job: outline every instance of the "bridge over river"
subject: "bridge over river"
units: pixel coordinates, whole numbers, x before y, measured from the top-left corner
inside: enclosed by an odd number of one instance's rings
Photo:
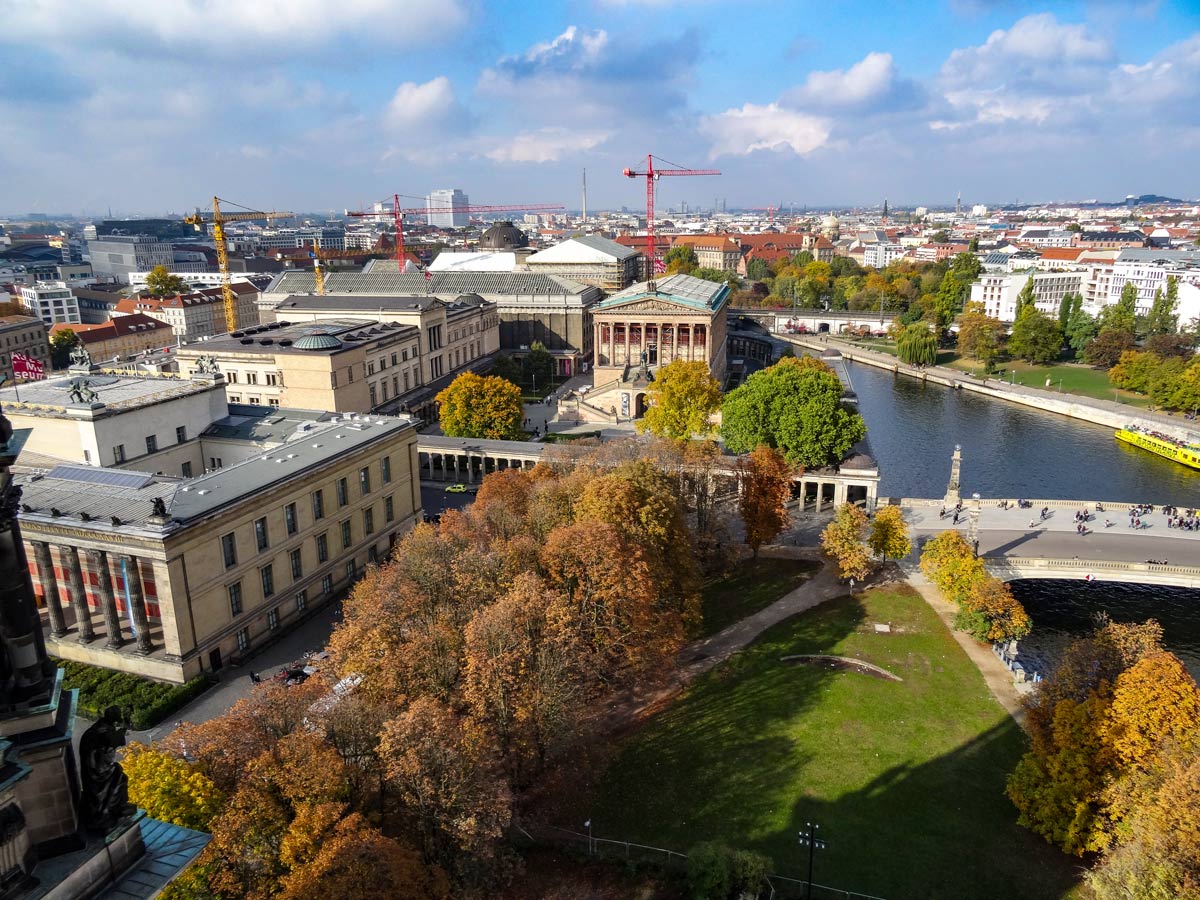
[[[977,536],[979,553],[993,574],[1007,581],[1023,579],[1085,580],[1200,588],[1200,532],[1169,528],[1161,507],[1141,518],[1146,527],[1138,529],[1129,528],[1128,504],[1104,503],[1105,512],[1096,512],[1094,502],[1032,500],[1033,508],[1000,508],[998,499],[981,499],[976,513],[974,501],[966,497],[956,525],[951,513],[941,519],[942,501],[920,500],[899,501],[912,530],[914,546],[920,547],[924,541],[948,529],[958,529],[968,541]],[[1077,534],[1074,514],[1085,507],[1093,516],[1086,535]],[[1040,519],[1041,508],[1049,507],[1048,518]],[[1106,520],[1115,524],[1106,528]]]

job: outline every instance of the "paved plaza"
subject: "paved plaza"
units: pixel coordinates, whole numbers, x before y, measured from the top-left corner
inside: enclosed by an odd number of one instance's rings
[[[1093,504],[1086,507],[1093,517],[1087,524],[1089,534],[1078,535],[1073,508],[1051,508],[1047,519],[1040,520],[1040,508],[1036,503],[1033,509],[998,509],[995,501],[984,500],[979,523],[979,553],[983,556],[1033,557],[1143,563],[1152,559],[1183,566],[1200,566],[1200,532],[1169,528],[1160,507],[1141,519],[1148,527],[1136,530],[1129,527],[1128,507],[1107,506],[1106,511],[1097,513]],[[910,522],[917,546],[925,538],[954,527],[967,537],[970,529],[967,511],[971,501],[966,501],[957,526],[953,524],[952,515],[939,519],[940,506],[905,507],[905,517]],[[1105,528],[1106,520],[1115,524]]]

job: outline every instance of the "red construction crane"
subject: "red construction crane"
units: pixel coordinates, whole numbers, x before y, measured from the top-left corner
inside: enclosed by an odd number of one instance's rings
[[[565,206],[554,204],[475,205],[452,207],[416,207],[404,208],[399,205],[400,195],[394,194],[392,200],[392,213],[394,217],[396,236],[396,254],[399,270],[403,273],[405,264],[405,255],[402,220],[404,215],[448,212],[483,213],[513,211],[551,211],[564,210]],[[366,217],[384,214],[376,211],[356,211],[346,210],[345,215],[352,217]]]
[[[719,170],[687,169],[648,153],[646,171],[636,171],[630,168],[625,168],[622,173],[629,178],[646,177],[646,185],[647,208],[646,215],[647,241],[646,255],[648,267],[648,280],[652,282],[663,263],[657,258],[654,225],[654,183],[660,176],[684,176],[717,175],[721,174]],[[653,164],[656,159],[676,168],[655,169]]]
[[[770,223],[774,223],[774,218],[775,212],[781,210],[781,207],[770,206],[766,207],[742,207],[743,211],[764,211],[768,212],[768,219]]]

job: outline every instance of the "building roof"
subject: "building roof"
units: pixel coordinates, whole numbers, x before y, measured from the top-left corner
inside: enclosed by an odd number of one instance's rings
[[[485,272],[512,272],[517,264],[515,251],[481,251],[469,252],[441,251],[428,267],[431,272],[456,271]]]
[[[644,299],[659,299],[697,310],[711,311],[719,309],[728,298],[729,286],[724,282],[713,282],[682,274],[676,274],[657,280],[655,290],[650,291],[648,281],[635,284],[601,301],[596,308],[606,309]]]
[[[252,404],[229,403],[228,415],[210,424],[202,433],[205,438],[216,439],[245,440],[266,445],[283,443],[299,430],[306,430],[314,423],[331,421],[337,414],[324,411],[274,407]]]
[[[1114,242],[1112,241],[1142,244],[1146,241],[1146,234],[1141,231],[1085,231],[1078,234],[1079,241],[1100,242]]]
[[[14,480],[23,487],[21,519],[62,524],[74,519],[86,521],[91,529],[114,532],[130,525],[158,526],[164,533],[186,527],[222,508],[254,498],[291,479],[308,477],[312,471],[372,443],[396,439],[414,427],[411,419],[370,415],[343,415],[324,421],[299,423],[286,442],[255,457],[186,480],[99,467],[62,467],[59,471],[14,473]],[[170,521],[161,524],[152,521],[154,499],[162,499]],[[71,469],[87,469],[87,473],[72,473]],[[141,476],[137,487],[130,476]]]
[[[1193,250],[1187,250],[1156,248],[1125,248],[1117,252],[1115,262],[1127,262],[1160,263],[1166,265],[1200,265],[1200,248]]]
[[[366,345],[383,338],[418,334],[418,328],[397,322],[382,322],[372,319],[344,318],[292,324],[285,321],[251,327],[180,348],[181,356],[248,354],[276,355],[281,354],[331,354]],[[333,340],[304,340],[314,337],[332,338]]]
[[[1075,262],[1084,251],[1084,248],[1072,247],[1065,247],[1061,248],[1051,247],[1041,251],[1041,258],[1045,260],[1049,260],[1069,262]]]
[[[533,295],[592,294],[597,288],[564,278],[532,272],[430,272],[428,280],[422,272],[398,272],[396,259],[371,260],[361,273],[330,273],[325,276],[326,291],[330,294],[365,294],[378,296],[399,295],[447,295],[456,296],[473,293],[485,296],[489,294]],[[265,293],[272,294],[286,293],[291,294],[316,293],[312,272],[290,271],[277,276]]]
[[[741,245],[728,235],[720,234],[708,234],[704,235],[683,235],[675,236],[672,240],[672,246],[689,246],[695,249],[716,250],[723,252],[734,252],[741,253]]]
[[[34,325],[45,325],[39,317],[18,315],[9,315],[0,317],[0,330],[4,330],[28,327]]]
[[[530,256],[526,262],[531,265],[546,264],[610,263],[627,259],[638,255],[640,250],[597,235],[581,235],[554,245]]]
[[[202,382],[180,377],[119,374],[115,375],[98,372],[86,376],[93,391],[98,395],[96,401],[116,410],[131,409],[172,398],[214,389],[214,381]],[[79,376],[73,374],[28,382],[18,387],[0,388],[0,404],[14,413],[41,415],[62,418],[68,417],[65,408],[70,402],[68,395],[73,383]]]
[[[86,346],[136,334],[157,334],[169,340],[173,332],[169,324],[141,313],[135,313],[116,317],[108,322],[100,324],[56,323],[50,330],[51,336],[67,329],[73,331],[81,343]]]

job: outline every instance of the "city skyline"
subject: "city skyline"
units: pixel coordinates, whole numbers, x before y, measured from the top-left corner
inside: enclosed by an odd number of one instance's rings
[[[950,203],[961,189],[965,203],[1105,199],[1145,193],[1200,197],[1200,177],[1185,164],[1200,148],[1200,15],[1191,4],[950,2],[896,5],[861,16],[812,4],[764,4],[735,14],[721,4],[626,0],[526,5],[518,16],[468,0],[411,4],[402,13],[376,0],[342,3],[335,16],[320,2],[229,7],[214,1],[138,8],[98,1],[62,11],[55,2],[11,8],[1,41],[10,63],[0,77],[0,113],[13,125],[0,149],[3,212],[158,214],[182,212],[217,193],[250,205],[307,210],[355,208],[396,192],[415,196],[460,187],[477,203],[553,202],[579,208],[581,169],[588,169],[589,209],[640,209],[644,185],[619,173],[644,161],[647,152],[686,166],[719,168],[720,178],[666,180],[659,185],[659,206],[709,206],[721,198],[732,208],[795,203],[797,207]]]

